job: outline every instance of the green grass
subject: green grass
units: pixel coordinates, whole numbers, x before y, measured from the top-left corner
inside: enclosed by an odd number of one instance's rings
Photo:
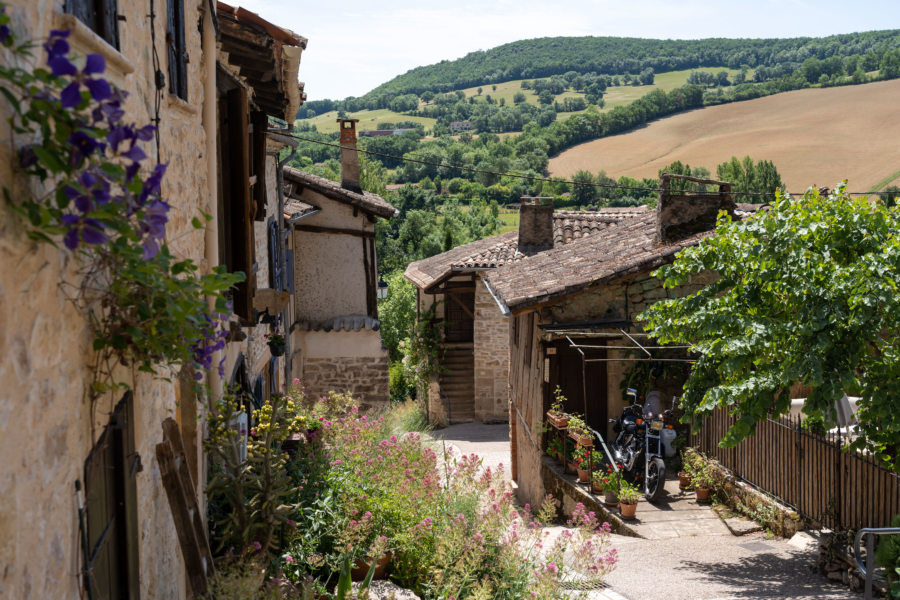
[[[421,123],[427,129],[434,127],[435,119],[407,115],[394,112],[388,109],[379,109],[377,110],[366,110],[348,114],[352,118],[360,119],[357,126],[359,131],[377,129],[378,124],[385,122],[396,123],[400,121],[413,121]],[[312,119],[304,119],[303,122],[315,125],[317,130],[322,133],[332,133],[338,131],[337,120],[337,111],[332,111],[318,116]]]
[[[884,178],[874,185],[869,191],[880,191],[887,186],[900,177],[900,170],[899,170],[892,173]]]
[[[502,225],[499,233],[506,233],[506,232],[518,230],[519,224],[519,210],[501,209],[499,215]]]

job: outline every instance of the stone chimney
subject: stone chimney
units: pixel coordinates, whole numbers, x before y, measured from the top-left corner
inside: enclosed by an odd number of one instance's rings
[[[554,244],[553,219],[553,199],[549,197],[530,197],[526,196],[521,198],[520,211],[520,219],[518,231],[518,248],[521,253],[533,253],[552,248]]]
[[[341,160],[342,173],[341,180],[341,184],[344,189],[358,193],[362,193],[360,182],[360,169],[357,148],[356,125],[359,119],[342,119],[337,119],[340,130]]]
[[[656,212],[657,238],[663,244],[673,243],[699,233],[714,230],[719,212],[723,210],[733,216],[736,208],[731,189],[732,184],[727,182],[675,175],[665,173],[660,176],[660,189]],[[672,179],[681,179],[709,186],[717,186],[718,192],[692,192],[670,191]]]

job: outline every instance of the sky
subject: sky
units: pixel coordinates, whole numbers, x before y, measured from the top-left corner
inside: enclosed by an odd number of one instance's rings
[[[900,27],[900,0],[859,0],[854,2],[827,0],[575,0],[560,2],[549,0],[486,0],[482,2],[413,0],[310,2],[299,0],[230,0],[274,23],[309,39],[301,60],[299,79],[304,82],[308,100],[361,96],[375,87],[415,67],[455,59],[475,50],[485,50],[516,40],[553,36],[615,36],[669,39],[693,39],[713,37],[742,38],[818,36]]]

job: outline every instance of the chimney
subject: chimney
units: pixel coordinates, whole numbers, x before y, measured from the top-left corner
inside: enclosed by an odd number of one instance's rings
[[[353,192],[362,193],[360,182],[360,169],[357,149],[356,124],[359,119],[342,119],[337,119],[340,130],[341,162],[342,171],[341,184],[343,188]]]
[[[552,248],[554,244],[553,219],[553,199],[549,197],[530,197],[526,196],[521,198],[520,211],[520,219],[518,231],[518,248],[521,253],[533,253]]]
[[[710,180],[664,173],[660,177],[660,189],[656,212],[657,240],[664,244],[676,242],[696,234],[714,230],[719,212],[724,211],[733,216],[736,208],[732,193],[732,184],[724,181]],[[709,186],[718,186],[718,192],[670,191],[671,179],[681,179]]]

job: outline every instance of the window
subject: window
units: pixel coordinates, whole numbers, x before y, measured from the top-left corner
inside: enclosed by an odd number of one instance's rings
[[[64,7],[65,12],[75,16],[114,48],[119,51],[118,18],[116,0],[65,0]]]
[[[93,587],[88,597],[126,599],[139,597],[139,580],[137,512],[135,476],[141,469],[140,459],[134,449],[133,405],[130,391],[117,405],[107,426],[86,460],[84,472],[85,489],[86,541],[85,572],[90,574],[85,580],[85,587]]]
[[[184,5],[183,0],[167,0],[167,18],[166,41],[168,60],[168,92],[184,100],[188,100],[187,91],[187,64],[189,60],[186,47],[184,20]]]
[[[281,246],[278,239],[278,229],[276,219],[270,219],[267,226],[268,242],[268,249],[270,284],[271,289],[280,291],[284,289],[283,262],[281,259]]]
[[[219,101],[219,137],[218,142],[219,164],[219,259],[229,272],[244,272],[246,279],[237,285],[233,295],[233,311],[246,323],[254,322],[255,316],[252,305],[253,290],[255,286],[254,275],[254,245],[250,188],[250,141],[248,100],[246,90],[220,71],[217,83],[220,92]]]

